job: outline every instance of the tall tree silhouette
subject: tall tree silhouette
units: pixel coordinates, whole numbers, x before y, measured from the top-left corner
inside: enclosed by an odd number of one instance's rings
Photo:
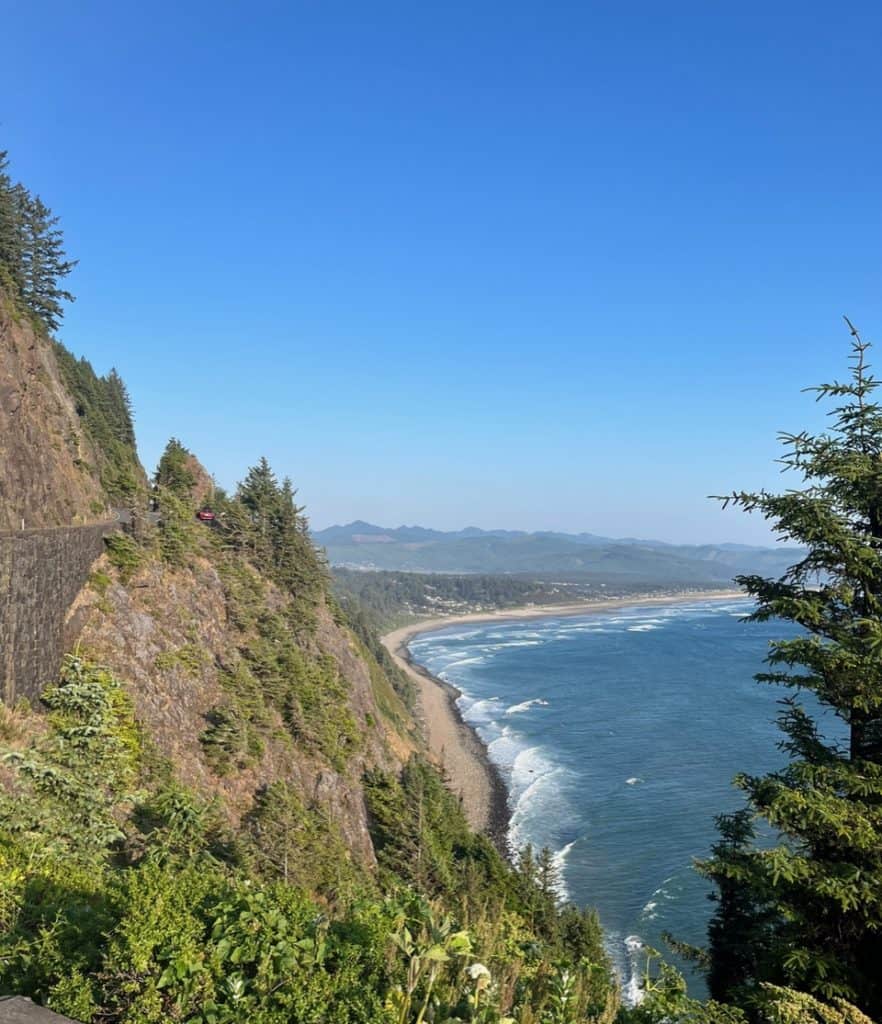
[[[782,982],[826,998],[845,996],[878,1020],[882,1014],[882,801],[882,408],[874,399],[880,382],[871,375],[866,359],[868,347],[849,322],[852,338],[852,367],[849,379],[812,389],[820,400],[834,400],[829,431],[819,434],[782,434],[784,467],[802,476],[802,487],[779,494],[736,492],[723,501],[763,515],[781,535],[804,546],[807,554],[780,579],[744,576],[738,580],[758,602],[752,620],[784,619],[802,627],[797,637],[773,643],[761,681],[794,689],[779,718],[790,763],[783,770],[763,776],[742,775],[736,780],[756,817],[766,819],[782,839],[774,848],[756,848],[742,825],[728,818],[721,842],[703,869],[720,887],[721,899],[711,932],[711,976],[721,997],[763,981]],[[800,691],[809,691],[847,725],[848,742],[841,746],[823,737],[818,723],[798,701]],[[727,935],[763,936],[737,964]]]

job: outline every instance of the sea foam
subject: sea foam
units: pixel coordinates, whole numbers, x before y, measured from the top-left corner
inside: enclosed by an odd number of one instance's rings
[[[506,714],[509,715],[526,712],[535,706],[547,706],[549,702],[541,698],[533,698],[511,706],[506,709]]]
[[[643,999],[645,994],[641,985],[642,972],[641,955],[644,945],[642,938],[638,935],[634,934],[625,937],[624,944],[627,961],[627,977],[624,981],[622,994],[624,1003],[630,1007],[637,1006]]]

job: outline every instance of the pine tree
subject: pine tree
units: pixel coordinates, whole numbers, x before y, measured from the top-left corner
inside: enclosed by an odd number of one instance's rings
[[[693,951],[679,943],[672,944],[674,949],[686,958],[706,967],[708,988],[712,998],[731,1001],[748,979],[765,979],[764,964],[769,955],[769,942],[775,937],[770,929],[778,918],[777,910],[760,893],[724,872],[716,873],[706,864],[705,872],[715,881],[718,891],[711,896],[717,906],[708,927],[709,951]],[[742,862],[750,862],[756,831],[747,808],[719,817],[715,821],[721,837],[712,849],[713,858],[730,868]]]
[[[292,593],[299,596],[314,595],[325,580],[315,548],[309,535],[308,522],[304,514],[305,508],[296,504],[295,499],[296,493],[289,478],[285,478],[278,493],[273,535],[275,554],[275,576]]]
[[[169,440],[158,464],[154,479],[156,487],[170,492],[178,499],[185,502],[190,500],[195,483],[195,478],[190,468],[192,456],[190,452],[178,439],[173,437]]]
[[[548,899],[553,901],[557,899],[558,888],[560,879],[560,874],[557,867],[554,856],[550,848],[546,846],[541,849],[536,860],[536,878],[538,887],[542,895]]]
[[[16,294],[20,293],[22,278],[22,248],[23,234],[21,198],[23,190],[14,184],[8,173],[8,156],[6,151],[0,151],[0,264],[7,275],[7,284],[12,286]]]
[[[848,381],[814,388],[818,399],[836,399],[830,430],[814,437],[807,432],[783,435],[785,467],[801,475],[803,487],[780,494],[735,492],[724,501],[763,515],[781,536],[805,546],[805,556],[778,580],[742,576],[738,582],[756,599],[755,622],[781,618],[802,627],[798,636],[771,645],[768,670],[757,679],[812,693],[847,725],[848,741],[843,746],[824,738],[815,719],[793,697],[785,702],[780,720],[790,761],[783,770],[761,777],[742,775],[736,780],[755,815],[767,820],[781,837],[774,848],[757,849],[738,836],[728,849],[721,843],[704,869],[729,896],[721,902],[711,938],[712,977],[721,996],[765,980],[782,983],[827,999],[844,996],[878,1020],[882,1014],[882,783],[882,407],[872,399],[880,384],[868,371],[865,345],[849,322],[853,337],[853,367]],[[739,964],[720,962],[728,953],[718,940],[727,930],[764,935],[763,943]]]
[[[277,510],[279,490],[276,478],[266,458],[262,457],[256,466],[250,468],[244,481],[239,485],[237,497],[248,513],[253,527],[252,542],[254,556],[260,568],[270,569],[272,563],[272,538],[274,518]]]
[[[63,234],[57,226],[59,218],[54,216],[38,196],[27,195],[24,204],[22,227],[22,270],[21,295],[31,312],[41,319],[49,330],[57,330],[63,316],[62,301],[73,302],[74,296],[59,285],[59,281],[71,272],[77,261],[67,260],[63,245]]]
[[[20,302],[52,332],[59,327],[63,314],[62,301],[74,301],[74,296],[59,284],[76,265],[76,261],[67,259],[63,244],[63,235],[58,226],[58,220],[38,196],[33,196],[22,184],[13,182],[8,172],[8,159],[6,151],[0,151],[0,277],[0,281],[13,299]]]
[[[126,385],[116,369],[112,368],[103,381],[108,398],[109,410],[108,417],[117,440],[126,445],[135,447],[135,436],[131,400]]]

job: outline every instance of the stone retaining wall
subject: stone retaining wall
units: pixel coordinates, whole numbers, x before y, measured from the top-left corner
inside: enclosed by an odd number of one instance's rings
[[[88,579],[92,565],[104,550],[104,537],[119,526],[116,522],[82,526],[0,533],[0,698],[9,706],[22,696],[34,701],[45,685],[56,678],[63,655],[76,640],[65,630],[66,616],[75,598]]]

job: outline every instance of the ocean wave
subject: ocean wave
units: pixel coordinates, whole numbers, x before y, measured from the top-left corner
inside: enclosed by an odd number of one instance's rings
[[[565,879],[565,870],[567,858],[578,840],[573,840],[554,853],[553,858],[553,863],[556,877],[554,887],[555,892],[558,898],[562,902],[569,901],[570,895]]]
[[[476,655],[463,658],[459,658],[444,665],[445,671],[471,664],[482,664],[486,659],[481,655]]]
[[[559,767],[549,759],[547,752],[542,746],[535,745],[522,747],[518,751],[512,764],[512,778],[515,785],[521,784],[525,788],[535,781],[534,777],[544,777]],[[510,732],[511,737],[517,736],[515,732]]]
[[[535,706],[548,706],[548,701],[541,698],[535,698],[526,700],[522,702],[511,706],[507,708],[505,713],[508,715],[525,712]]]
[[[659,625],[651,623],[642,623],[640,624],[626,627],[628,632],[646,632],[656,630],[660,628]]]
[[[464,718],[472,724],[478,726],[492,723],[495,719],[495,715],[499,710],[499,696],[475,700],[470,703],[461,699],[458,703]]]
[[[550,636],[552,640],[576,638],[580,636],[586,635],[612,632],[612,630],[601,624],[593,624],[571,629],[560,629]]]
[[[448,643],[452,641],[468,640],[480,636],[481,630],[476,628],[470,630],[453,633],[435,631],[415,637],[410,642],[410,646],[416,646],[434,643]]]
[[[645,781],[639,777],[629,777],[626,781],[626,785],[633,786],[638,785],[643,783]]]
[[[553,761],[544,748],[537,746],[522,748],[516,756],[510,771],[510,792],[512,808],[508,834],[510,847],[515,850],[529,842],[535,845],[545,845],[550,823],[570,820],[572,816],[565,794],[566,783],[571,774],[569,770]]]
[[[651,895],[647,907],[651,903],[653,907],[657,906],[659,900],[669,901],[673,901],[677,899],[677,892],[672,892],[667,888],[677,879],[677,875],[672,875],[664,879],[659,887],[655,889]]]
[[[524,738],[515,732],[508,726],[504,724],[500,735],[488,745],[488,753],[492,761],[499,766],[511,770],[518,756],[524,749]]]
[[[624,945],[627,962],[627,979],[624,984],[622,992],[623,1002],[630,1007],[634,1007],[640,1004],[645,996],[641,983],[642,976],[641,953],[644,947],[643,939],[639,935],[633,934],[624,938]]]

